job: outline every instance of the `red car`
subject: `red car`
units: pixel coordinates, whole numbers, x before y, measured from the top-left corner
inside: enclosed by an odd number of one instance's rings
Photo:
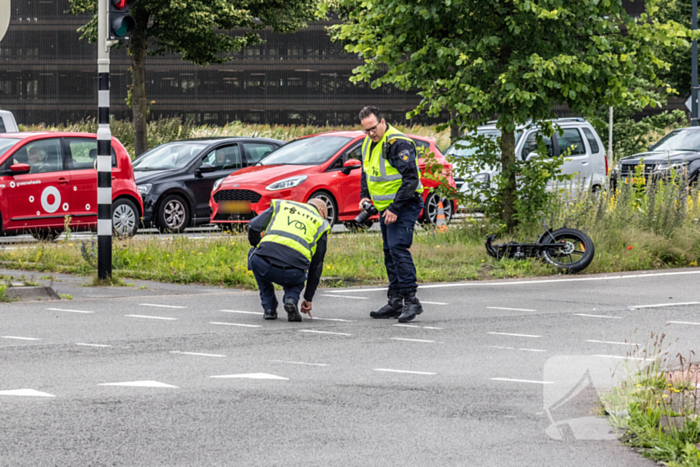
[[[95,229],[97,224],[97,173],[96,169],[97,143],[95,134],[64,132],[25,132],[0,134],[0,233],[9,235],[29,232],[38,239],[54,240],[65,228],[66,217],[70,217],[70,228],[76,230]],[[143,212],[142,200],[136,186],[130,156],[117,139],[112,138],[112,207],[114,232],[119,235],[135,235]]]
[[[360,131],[342,131],[325,133],[299,138],[272,152],[254,166],[242,169],[215,184],[210,198],[211,222],[218,224],[244,223],[268,208],[272,199],[284,199],[305,202],[312,198],[320,198],[327,204],[330,224],[343,221],[348,228],[355,228],[354,219],[359,213],[362,156],[361,147],[366,134]],[[421,215],[421,221],[434,224],[438,211],[438,202],[442,201],[447,222],[457,208],[453,200],[440,199],[429,190],[439,184],[422,176],[425,207]],[[435,154],[436,161],[444,165],[444,173],[453,187],[452,168],[437,147],[433,138],[408,135],[415,141],[419,155]],[[418,164],[422,175],[427,165],[421,157]]]

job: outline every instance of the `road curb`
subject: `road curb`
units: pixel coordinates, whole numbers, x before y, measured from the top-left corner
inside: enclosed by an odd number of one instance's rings
[[[15,301],[33,301],[56,300],[61,300],[61,298],[51,287],[43,286],[23,286],[21,287],[8,287],[5,296],[9,299]]]

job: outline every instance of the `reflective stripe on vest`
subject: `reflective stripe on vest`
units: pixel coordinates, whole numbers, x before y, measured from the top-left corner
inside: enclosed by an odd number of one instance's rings
[[[384,146],[387,140],[398,139],[405,140],[411,143],[415,147],[414,141],[401,133],[393,127],[389,125],[381,140],[376,144],[373,150],[370,150],[372,142],[370,138],[366,137],[363,143],[362,149],[363,159],[363,170],[367,176],[367,184],[370,195],[375,206],[379,211],[385,210],[391,203],[394,199],[402,183],[402,177],[399,171],[391,165],[385,157],[384,152]],[[422,193],[423,189],[419,176],[419,182],[415,192]],[[415,162],[417,171],[418,169],[417,154]]]
[[[260,243],[265,242],[271,242],[284,245],[300,253],[310,262],[315,253],[318,240],[324,233],[330,230],[328,222],[320,216],[316,209],[306,204],[290,201],[272,200],[273,214],[271,220]]]

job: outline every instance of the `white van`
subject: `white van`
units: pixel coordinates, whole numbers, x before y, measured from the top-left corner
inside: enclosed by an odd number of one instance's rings
[[[10,111],[0,110],[0,133],[18,132],[19,130],[13,115]]]
[[[573,186],[585,186],[594,191],[605,186],[608,170],[607,158],[604,151],[604,145],[593,127],[582,118],[562,118],[552,121],[555,125],[555,131],[551,138],[543,138],[550,157],[558,157],[571,147],[571,154],[567,156],[562,166],[562,174],[574,175]],[[465,174],[457,169],[462,158],[469,158],[476,152],[475,148],[467,147],[467,141],[458,141],[449,148],[444,155],[454,163],[456,175],[463,178],[454,177],[459,191],[469,192],[470,180],[489,181],[498,173],[499,169],[491,169],[481,173]],[[536,156],[536,136],[539,131],[538,128],[525,125],[517,128],[515,133],[516,143],[516,157],[523,161]],[[492,121],[487,125],[478,127],[477,134],[492,135],[494,138],[500,136],[500,132]],[[564,131],[561,135],[556,129],[557,125]]]

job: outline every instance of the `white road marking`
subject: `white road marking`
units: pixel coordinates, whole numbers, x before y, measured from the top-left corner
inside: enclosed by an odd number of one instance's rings
[[[56,397],[56,396],[48,393],[42,392],[32,389],[17,389],[11,390],[0,391],[0,395],[15,396],[23,396],[44,397]]]
[[[498,346],[489,346],[489,347],[498,349],[515,350],[517,350],[516,349],[512,347]]]
[[[676,321],[669,321],[666,323],[671,324],[679,324],[696,325],[700,325],[700,323],[696,322],[692,322]]]
[[[298,362],[294,361],[273,360],[270,361],[272,362],[281,363],[294,364],[299,365],[320,366],[329,366],[329,364],[319,363]]]
[[[487,332],[487,334],[496,335],[511,336],[518,337],[539,338],[543,337],[542,336],[538,335],[520,334],[514,333],[492,332]]]
[[[182,309],[184,309],[187,307],[181,306],[164,305],[158,304],[153,304],[143,303],[144,304],[139,304],[139,306],[158,307],[163,308]]]
[[[263,312],[253,312],[249,311],[231,310],[219,310],[222,312],[231,313],[248,314],[259,315],[263,315]]]
[[[368,299],[368,297],[347,296],[343,295],[327,294],[323,294],[320,296],[327,297],[343,298],[358,299]]]
[[[193,352],[173,351],[168,352],[172,354],[188,355],[195,356],[216,357],[226,357],[226,355],[218,354],[198,353]]]
[[[394,326],[401,327],[415,328],[420,329],[421,327],[417,325],[401,324],[394,324]]]
[[[414,339],[404,338],[389,338],[392,340],[405,341],[414,342],[431,343],[435,343],[435,341],[431,340]]]
[[[354,320],[338,319],[327,318],[313,317],[314,320],[321,320],[339,322],[355,322]]]
[[[407,374],[429,375],[435,375],[438,373],[413,371],[401,370],[389,369],[377,368],[373,370],[375,371],[384,372],[389,372]]]
[[[604,355],[593,355],[594,357],[609,358],[619,359],[626,360],[648,361],[655,361],[655,359],[651,358],[646,358],[632,357],[624,356]]]
[[[215,322],[210,322],[210,324],[219,325],[235,326],[244,327],[260,328],[263,325],[255,325],[243,324],[235,323]]]
[[[542,384],[554,384],[554,382],[547,381],[525,380],[520,379],[500,378],[491,378],[491,380],[496,381],[517,382],[525,383]]]
[[[423,329],[438,330],[442,330],[443,328],[438,327],[424,326]]]
[[[658,304],[646,305],[630,306],[629,309],[652,308],[663,307],[676,306],[695,305],[700,304],[700,302],[682,302],[680,303],[668,303]]]
[[[485,308],[499,310],[519,311],[534,312],[538,310],[530,309],[511,308],[505,307],[487,307]]]
[[[156,381],[148,380],[144,381],[119,382],[115,383],[101,383],[97,386],[113,386],[136,387],[142,387],[165,388],[179,388],[176,386],[167,384]]]
[[[301,330],[298,332],[313,333],[322,334],[337,335],[348,336],[352,336],[352,334],[345,333],[331,332],[326,331],[310,330]]]
[[[251,374],[246,374],[224,375],[218,375],[210,376],[210,378],[218,378],[222,379],[227,378],[257,379],[280,380],[284,380],[286,381],[290,379],[283,377],[275,375],[268,374],[262,373],[253,373]]]
[[[521,351],[538,352],[547,352],[546,350],[542,349],[536,349],[522,348],[517,349]]]
[[[39,338],[24,337],[14,336],[1,336],[2,338],[20,340],[37,341],[42,340]]]
[[[599,315],[588,314],[580,313],[575,313],[573,314],[577,316],[588,317],[598,318],[617,319],[622,319],[622,317],[613,316]]]
[[[179,318],[169,317],[154,316],[148,315],[124,315],[125,317],[140,318],[146,319],[167,320],[176,320]]]
[[[112,347],[111,345],[101,344],[82,343],[76,343],[75,345],[81,346],[96,347]]]
[[[447,303],[441,302],[437,302],[425,301],[421,300],[419,301],[423,304],[440,305],[450,305]]]
[[[76,313],[91,314],[96,313],[93,311],[76,310],[70,309],[50,308],[47,308],[47,311],[59,311]]]
[[[596,343],[608,344],[613,345],[625,345],[634,346],[638,345],[636,343],[624,342],[605,341],[593,340],[585,340],[585,342]]]

